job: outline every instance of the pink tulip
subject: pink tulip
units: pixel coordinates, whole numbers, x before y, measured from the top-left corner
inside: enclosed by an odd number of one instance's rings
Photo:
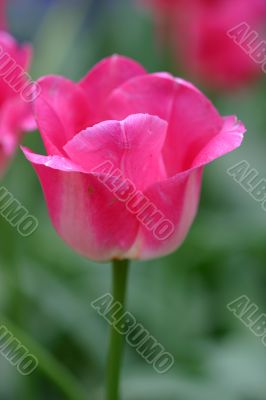
[[[52,222],[60,236],[78,252],[94,260],[107,260],[115,258],[149,259],[167,254],[175,250],[184,239],[194,219],[198,206],[203,168],[206,164],[238,147],[242,141],[245,128],[234,116],[222,118],[210,101],[191,84],[181,79],[177,79],[166,73],[149,74],[136,62],[121,56],[114,56],[104,60],[95,66],[82,81],[77,84],[60,76],[48,76],[40,79],[41,95],[35,100],[35,112],[38,125],[48,156],[38,155],[24,148],[24,153],[35,169],[42,186]],[[135,212],[124,202],[129,200],[134,185],[140,198],[147,198],[174,227],[174,232],[163,241],[147,227],[153,218],[149,211],[140,218],[141,210],[135,203]],[[108,163],[114,166],[116,173],[103,169]],[[120,184],[126,177],[128,188],[122,190]]]
[[[28,45],[20,46],[11,35],[6,32],[0,31],[0,176],[3,174],[20,141],[22,132],[34,129],[36,125],[32,113],[30,104],[26,102],[18,91],[18,88],[23,87],[26,77],[19,77],[27,70],[31,56],[31,47]]]
[[[167,37],[178,63],[182,64],[188,75],[205,82],[209,86],[220,89],[236,89],[248,83],[262,74],[260,66],[239,46],[228,36],[228,31],[244,22],[250,26],[250,30],[258,32],[258,38],[253,48],[266,39],[262,32],[266,22],[266,5],[265,0],[179,0],[144,0],[154,7],[157,24],[161,34]]]

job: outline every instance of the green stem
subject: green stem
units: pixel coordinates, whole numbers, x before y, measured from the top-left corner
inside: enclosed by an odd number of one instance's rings
[[[38,369],[42,371],[64,394],[64,398],[68,400],[86,400],[87,398],[86,394],[80,386],[78,382],[68,370],[58,361],[50,353],[27,334],[19,328],[13,323],[5,317],[0,315],[1,324],[5,325],[19,341],[29,349],[30,353],[34,355],[38,360]]]
[[[120,386],[120,379],[124,340],[123,336],[117,332],[115,328],[112,325],[111,330],[110,339],[108,360],[107,371],[107,395],[106,400],[120,400],[120,396],[119,392]],[[121,313],[124,311],[127,281],[129,263],[128,260],[114,260],[112,268],[113,274],[113,294],[114,302],[116,301],[120,302],[122,306]]]

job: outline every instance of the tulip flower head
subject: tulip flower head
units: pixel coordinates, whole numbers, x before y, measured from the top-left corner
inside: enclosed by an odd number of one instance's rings
[[[154,11],[160,34],[164,34],[169,43],[178,64],[182,64],[187,74],[213,88],[229,90],[237,89],[262,75],[261,69],[252,58],[252,51],[265,39],[266,7],[265,0],[256,0],[252,1],[240,0],[145,0]],[[239,24],[244,23],[250,27],[250,31],[256,32],[257,39],[245,46],[250,46],[245,50],[236,44],[227,33]]]
[[[199,201],[202,173],[205,165],[238,147],[242,141],[245,128],[234,116],[222,117],[208,99],[190,83],[166,73],[148,74],[142,66],[130,59],[116,55],[99,62],[78,84],[60,76],[48,76],[40,79],[41,94],[34,102],[36,120],[48,155],[38,155],[24,148],[24,153],[33,166],[40,180],[52,222],[59,235],[75,250],[91,259],[102,261],[118,258],[147,259],[162,256],[175,250],[184,239],[195,217]]]
[[[31,47],[27,45],[20,46],[10,34],[0,30],[0,176],[3,174],[18,145],[23,131],[33,130],[36,127],[29,102],[25,100],[19,91],[27,83],[26,71],[28,68],[31,57]]]

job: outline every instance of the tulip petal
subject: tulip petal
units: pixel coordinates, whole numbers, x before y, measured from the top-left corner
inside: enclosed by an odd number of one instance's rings
[[[101,61],[84,77],[80,83],[80,85],[86,92],[89,103],[93,111],[94,120],[93,121],[93,125],[105,119],[109,119],[106,116],[105,106],[107,98],[113,90],[131,78],[141,75],[147,74],[144,68],[138,63],[126,57],[117,55],[114,55]]]
[[[165,164],[169,176],[173,176],[177,173],[191,168],[193,161],[197,155],[207,144],[213,137],[219,133],[223,125],[223,121],[216,109],[208,99],[197,89],[192,84],[180,79],[175,79],[168,74],[153,74],[153,75],[138,77],[132,79],[113,92],[108,103],[108,107],[113,118],[120,119],[124,118],[130,114],[140,112],[146,112],[153,115],[157,115],[170,122],[163,152]]]
[[[22,68],[26,71],[29,69],[32,58],[32,56],[33,50],[31,45],[29,44],[25,44],[24,46],[19,49],[18,54],[17,63],[22,66]]]
[[[86,96],[83,90],[76,84],[67,79],[57,76],[47,76],[38,81],[41,90],[40,94],[35,101],[34,107],[37,121],[48,154],[64,154],[62,149],[65,143],[73,137],[77,133],[91,124],[90,117],[91,113]]]
[[[65,242],[81,254],[91,259],[99,261],[103,261],[115,258],[120,258],[131,247],[135,240],[139,224],[135,217],[126,209],[124,203],[118,201],[108,189],[98,180],[97,176],[80,172],[78,167],[73,163],[61,157],[55,156],[40,156],[32,153],[26,149],[23,149],[25,155],[32,164],[38,176],[42,186],[51,219],[56,230]]]
[[[157,257],[170,253],[180,246],[187,234],[196,214],[200,195],[203,166],[217,158],[235,149],[241,144],[245,130],[244,125],[238,121],[236,117],[233,116],[224,118],[224,124],[221,132],[212,139],[202,150],[195,159],[191,169],[177,175],[162,182],[155,183],[145,191],[145,195],[153,206],[153,209],[148,208],[138,217],[147,223],[152,220],[153,216],[152,212],[160,211],[162,221],[155,230],[149,230],[142,224],[140,224],[140,230],[135,243],[127,255],[129,257],[139,257],[143,259]],[[169,237],[166,235],[169,231]]]
[[[151,115],[156,115],[165,120],[169,120],[172,108],[176,90],[176,82],[172,79],[165,78],[165,76],[155,74],[151,75],[146,75],[133,78],[128,81],[115,90],[114,90],[109,99],[107,105],[108,112],[113,119],[118,119],[120,120],[125,118],[129,115],[139,113],[147,113]]]
[[[3,105],[7,98],[11,98],[17,97],[17,93],[11,86],[11,84],[18,87],[18,86],[22,87],[23,86],[21,82],[22,81],[21,76],[28,69],[31,59],[32,50],[31,46],[27,44],[21,47],[16,41],[9,33],[0,30],[0,61],[1,59],[0,68],[0,105]],[[25,76],[25,83],[26,81],[26,74]]]
[[[192,166],[193,168],[205,165],[218,158],[232,151],[241,145],[246,129],[244,125],[240,122],[239,122],[235,116],[229,117],[224,117],[224,125],[220,133],[215,136],[200,152],[193,161]]]
[[[29,131],[36,129],[36,124],[32,114],[30,104],[24,102],[18,97],[12,97],[3,104],[1,109],[0,128],[0,175],[3,174],[8,164],[15,152],[21,138],[22,134],[24,130]]]
[[[113,166],[121,171],[124,177],[132,180],[138,189],[143,190],[154,182],[167,178],[161,153],[165,139],[167,127],[167,123],[156,116],[152,116],[145,114],[137,114],[130,116],[122,121],[106,121],[89,128],[77,135],[64,146],[64,150],[73,161],[81,166],[88,172],[100,165],[105,161],[111,162]]]
[[[43,165],[50,168],[61,171],[68,172],[85,172],[83,169],[72,161],[64,157],[56,155],[48,155],[50,156],[40,155],[32,152],[32,151],[27,148],[23,146],[21,146],[21,148],[25,156],[32,164],[37,165]]]
[[[178,87],[173,105],[169,127],[164,149],[164,158],[169,175],[172,176],[179,172],[185,171],[191,168],[194,159],[207,144],[211,140],[219,133],[223,125],[223,119],[210,101],[197,89],[192,84],[180,79],[176,79]]]
[[[154,229],[150,230],[141,222],[140,229],[134,244],[125,257],[134,257],[144,259],[159,257],[172,252],[178,248],[184,240],[195,217],[198,206],[201,188],[202,168],[198,168],[177,175],[162,182],[155,183],[144,193],[154,207],[154,212],[158,212],[162,215],[161,222],[154,225]],[[139,218],[147,225],[152,221],[153,216],[150,212],[151,208],[148,208],[139,214]]]

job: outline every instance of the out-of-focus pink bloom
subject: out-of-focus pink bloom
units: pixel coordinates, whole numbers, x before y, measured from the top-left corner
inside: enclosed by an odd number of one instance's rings
[[[113,56],[102,61],[94,67],[82,81],[77,84],[60,76],[48,76],[40,79],[41,93],[35,102],[35,112],[37,121],[48,156],[38,155],[27,149],[23,149],[26,156],[33,166],[40,180],[53,224],[61,237],[79,253],[96,260],[108,260],[114,258],[136,258],[145,259],[162,256],[175,250],[184,239],[195,217],[199,200],[203,167],[215,159],[236,148],[241,144],[245,128],[234,116],[222,118],[210,101],[191,84],[166,73],[149,74],[136,62],[121,56]],[[125,201],[119,201],[107,187],[114,186],[117,193],[121,177],[98,168],[108,161],[132,183],[141,194],[146,196],[174,226],[174,232],[165,240],[158,239],[125,205]],[[131,195],[128,189],[128,200]]]
[[[167,28],[167,36],[170,40],[173,51],[178,62],[182,64],[190,76],[203,81],[210,86],[220,89],[234,89],[246,84],[261,73],[261,68],[253,61],[251,57],[228,36],[227,31],[246,21],[252,30],[258,32],[257,46],[264,39],[263,32],[266,22],[266,0],[146,0],[147,3],[153,6],[159,30],[165,35]]]
[[[22,132],[34,129],[36,125],[32,113],[30,104],[23,101],[18,92],[10,86],[16,83],[23,87],[23,78],[20,78],[18,74],[16,76],[11,74],[16,70],[11,69],[15,67],[17,72],[20,67],[22,73],[28,69],[31,56],[31,47],[28,45],[20,46],[11,35],[4,31],[0,31],[0,176],[3,174],[20,141]]]

